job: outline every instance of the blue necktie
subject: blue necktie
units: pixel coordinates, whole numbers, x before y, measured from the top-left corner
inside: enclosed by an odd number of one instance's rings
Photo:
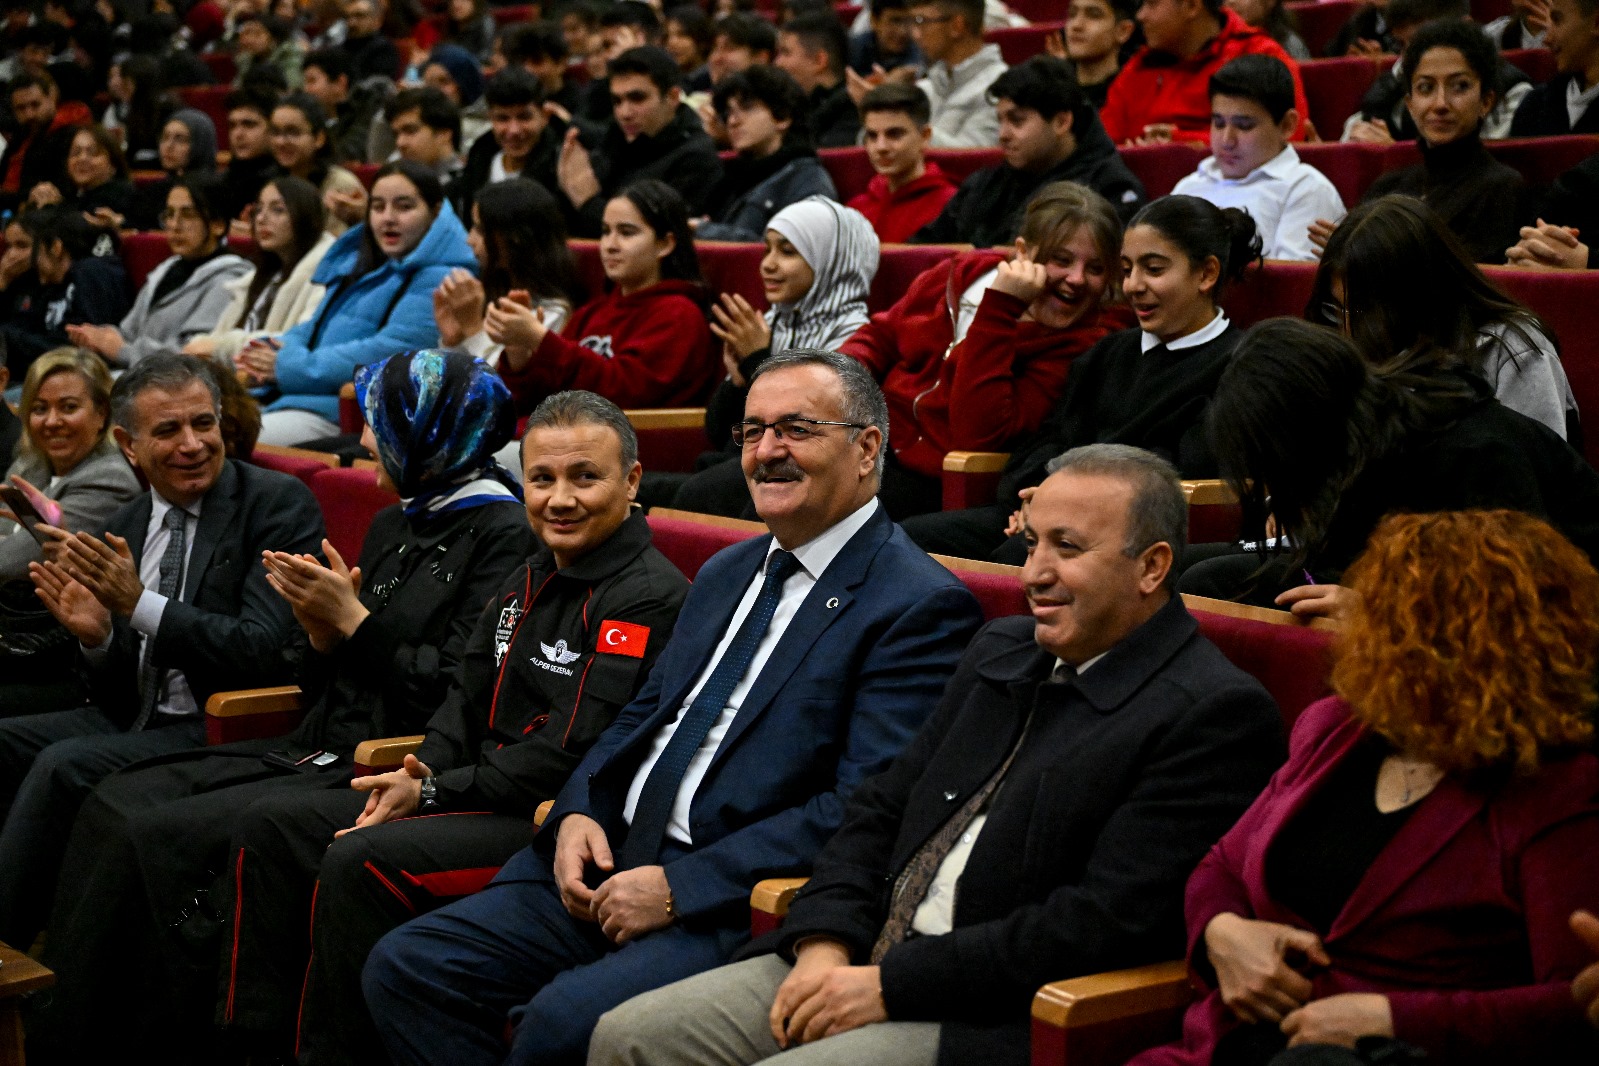
[[[176,598],[181,590],[181,577],[185,560],[187,511],[172,506],[164,516],[163,524],[170,535],[160,563],[159,594],[168,599]],[[140,711],[130,731],[140,731],[147,727],[152,718],[164,686],[166,670],[156,663],[153,645],[154,638],[152,634],[144,639],[144,659],[140,674]]]
[[[619,869],[628,869],[656,863],[681,783],[694,756],[725,709],[734,690],[747,671],[778,607],[784,583],[798,568],[798,560],[788,551],[778,550],[769,555],[763,585],[753,606],[726,652],[690,706],[644,782],[627,836],[620,851]]]

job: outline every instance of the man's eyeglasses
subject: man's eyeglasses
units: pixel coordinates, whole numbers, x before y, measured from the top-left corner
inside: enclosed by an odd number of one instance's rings
[[[866,426],[852,423],[801,418],[789,418],[770,423],[754,421],[741,422],[732,427],[731,434],[734,444],[741,448],[755,445],[762,439],[768,429],[772,430],[778,439],[799,442],[822,436],[816,427],[825,426],[838,426],[862,431]]]
[[[1327,323],[1337,326],[1343,325],[1349,319],[1350,311],[1346,306],[1334,300],[1326,300],[1319,305],[1320,314]]]
[[[911,25],[919,27],[931,24],[938,24],[949,21],[955,16],[951,15],[940,15],[936,16],[920,15],[915,15],[910,18]]]

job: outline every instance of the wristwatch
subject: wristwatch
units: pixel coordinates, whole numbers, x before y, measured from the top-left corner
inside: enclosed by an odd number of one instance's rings
[[[430,810],[440,806],[436,781],[433,776],[428,776],[421,779],[420,788],[420,797],[419,810],[424,811]]]

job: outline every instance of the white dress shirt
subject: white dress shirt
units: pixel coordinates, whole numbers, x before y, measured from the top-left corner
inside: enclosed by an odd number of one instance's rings
[[[1574,77],[1567,83],[1566,103],[1570,125],[1573,130],[1584,116],[1588,109],[1599,95],[1599,82],[1584,91],[1579,84],[1580,78]]]
[[[976,814],[938,868],[923,900],[913,915],[911,929],[919,935],[943,935],[953,931],[957,884],[969,860],[973,848],[986,823],[987,808]],[[1100,653],[1076,668],[1075,675],[1080,676],[1102,659],[1106,653]],[[1064,660],[1057,658],[1056,668],[1067,665]],[[993,794],[995,797],[1003,786],[1003,781]],[[992,806],[992,795],[988,805]]]
[[[169,599],[159,593],[161,561],[171,536],[165,525],[165,517],[173,505],[151,489],[152,513],[139,563],[139,578],[144,588],[130,617],[131,626],[143,636],[139,661],[141,669],[157,632]],[[177,670],[167,670],[155,710],[157,715],[192,716],[200,712],[184,674]],[[182,600],[203,500],[188,506],[185,522],[185,550],[178,598]],[[82,649],[92,668],[97,667],[110,649],[110,637],[98,647]]]
[[[1335,187],[1321,171],[1301,161],[1292,145],[1286,147],[1276,156],[1238,180],[1223,177],[1213,156],[1202,161],[1194,172],[1179,180],[1172,193],[1197,196],[1223,208],[1234,207],[1243,209],[1252,217],[1262,238],[1264,258],[1312,262],[1318,258],[1308,235],[1309,226],[1320,219],[1339,222],[1347,212]]]
[[[1170,351],[1178,351],[1207,343],[1221,335],[1231,325],[1226,313],[1218,309],[1214,318],[1204,327],[1190,334],[1170,342],[1164,342],[1156,335],[1147,331],[1143,332],[1140,337],[1141,351],[1146,353],[1163,344]]]
[[[750,667],[729,696],[728,703],[691,760],[675,799],[665,836],[684,844],[691,844],[690,811],[693,797],[731,724],[771,654],[814,585],[850,539],[863,528],[879,506],[875,498],[809,542],[792,551],[800,568],[785,582],[776,611],[752,659]],[[695,699],[726,652],[755,603],[764,580],[765,564],[751,580],[719,643],[680,706],[676,718],[657,732],[650,751],[638,769],[628,790],[623,817],[631,824],[645,781]],[[780,547],[774,539],[769,547],[767,559]]]

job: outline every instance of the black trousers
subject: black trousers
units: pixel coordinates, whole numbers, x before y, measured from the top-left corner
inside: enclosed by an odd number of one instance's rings
[[[105,779],[84,803],[65,846],[61,886],[50,914],[44,961],[57,973],[57,986],[29,1025],[29,1054],[40,1062],[83,1062],[124,1053],[128,1046],[160,1047],[168,1062],[215,1062],[212,1020],[217,963],[231,933],[229,845],[235,822],[254,800],[279,791],[331,793],[349,799],[347,765],[297,775],[264,766],[259,756],[282,741],[259,741],[179,753],[146,762]],[[302,925],[287,935],[305,938]]]
[[[252,804],[238,824],[233,841],[237,925],[219,988],[219,1015],[225,1024],[249,1034],[246,1043],[270,1053],[293,1051],[304,1064],[370,1062],[382,1046],[361,994],[361,972],[371,949],[382,936],[415,917],[479,890],[514,853],[530,843],[534,829],[526,818],[483,812],[440,813],[403,819],[332,838],[335,832],[352,825],[365,800],[359,793],[280,794]],[[293,932],[309,929],[309,941]]]

